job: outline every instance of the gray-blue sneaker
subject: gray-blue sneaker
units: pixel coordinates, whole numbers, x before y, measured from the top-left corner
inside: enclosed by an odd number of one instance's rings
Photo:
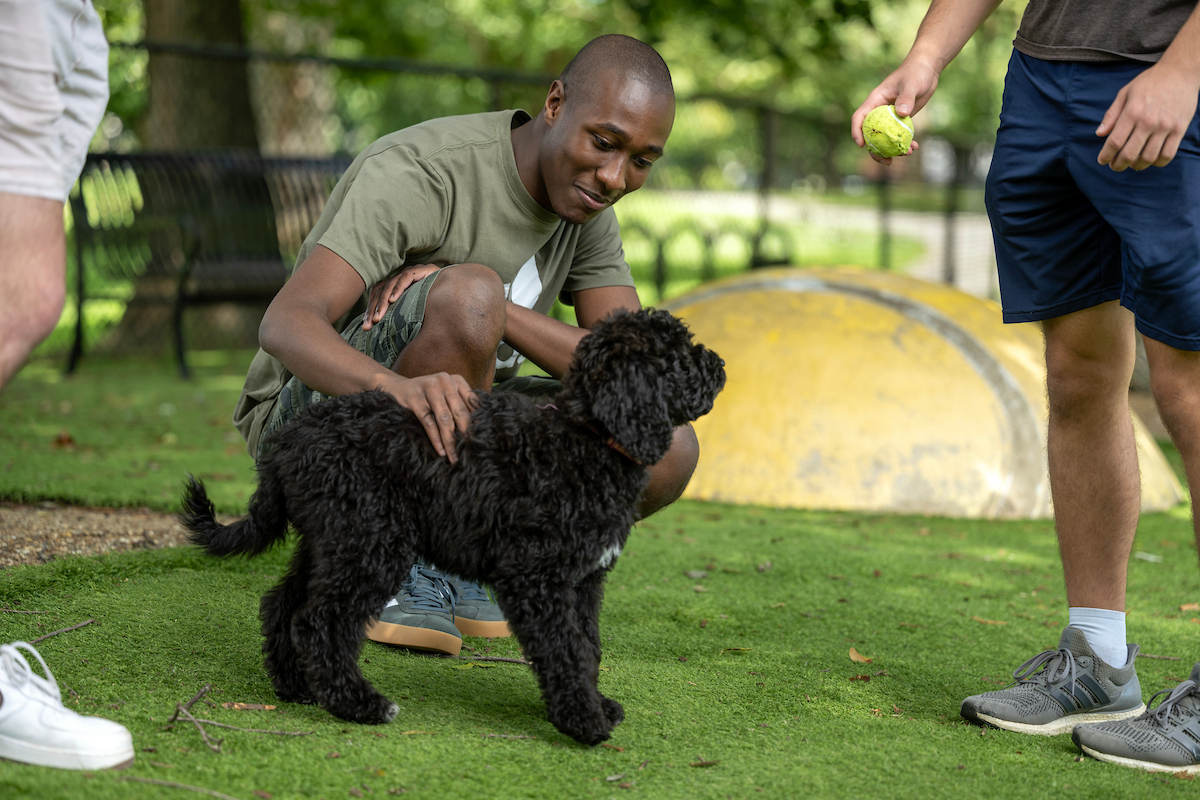
[[[401,589],[379,614],[378,619],[368,623],[366,636],[373,641],[394,645],[455,655],[460,652],[462,644],[461,634],[453,622],[457,591],[453,583],[441,574],[420,565],[414,565]]]
[[[457,592],[457,600],[454,610],[454,623],[460,633],[464,635],[493,638],[501,638],[511,636],[511,632],[502,612],[489,592],[479,584],[452,576],[450,580],[454,585]]]
[[[1082,631],[1068,626],[1063,632],[1057,649],[1045,651],[1028,660],[1013,673],[1015,684],[1007,688],[969,697],[962,702],[961,716],[969,721],[1027,734],[1054,735],[1071,732],[1075,726],[1083,723],[1122,720],[1138,716],[1145,710],[1134,665],[1138,645],[1128,645],[1126,664],[1120,667],[1111,666],[1095,655]]]
[[[1085,753],[1099,760],[1145,770],[1184,773],[1200,773],[1200,662],[1193,667],[1189,678],[1173,688],[1159,692],[1150,701],[1151,707],[1159,697],[1166,695],[1159,705],[1131,720],[1081,725],[1073,731],[1072,740]]]

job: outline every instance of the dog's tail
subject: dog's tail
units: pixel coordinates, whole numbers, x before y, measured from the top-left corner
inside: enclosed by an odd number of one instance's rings
[[[202,483],[190,475],[183,499],[183,509],[179,516],[181,523],[189,533],[188,540],[204,549],[207,554],[213,556],[243,555],[252,556],[260,554],[285,537],[288,523],[284,495],[281,487],[264,472],[260,472],[260,484],[249,505],[247,517],[230,525],[224,525],[216,520],[214,508]]]

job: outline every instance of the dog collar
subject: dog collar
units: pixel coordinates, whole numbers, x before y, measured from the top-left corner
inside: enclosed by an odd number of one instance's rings
[[[623,456],[639,466],[644,466],[643,462],[629,454],[621,444],[615,440],[612,436],[604,437],[605,444]],[[552,403],[548,403],[538,407],[542,409],[551,409],[558,411],[558,407]],[[586,427],[598,436],[603,436],[594,426],[585,423]]]

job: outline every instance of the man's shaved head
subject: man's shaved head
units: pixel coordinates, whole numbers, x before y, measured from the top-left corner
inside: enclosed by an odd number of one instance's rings
[[[598,83],[615,79],[632,79],[646,85],[654,95],[666,96],[674,103],[674,93],[670,72],[662,57],[650,46],[634,38],[619,34],[609,34],[594,39],[581,49],[562,72],[559,79],[563,83],[565,99],[568,104],[581,99],[586,100],[593,98]]]

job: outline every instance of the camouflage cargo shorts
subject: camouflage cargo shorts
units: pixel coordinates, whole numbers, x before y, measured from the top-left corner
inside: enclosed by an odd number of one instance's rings
[[[405,346],[415,338],[422,327],[429,293],[439,273],[433,273],[410,286],[402,295],[397,303],[390,306],[383,319],[366,331],[362,330],[363,315],[359,315],[347,324],[341,335],[354,348],[389,368],[396,362]],[[256,460],[269,450],[272,435],[310,406],[331,397],[309,387],[293,375],[283,387],[269,418],[260,436]],[[496,382],[491,391],[510,391],[540,397],[553,395],[560,389],[560,382],[554,379],[536,376],[519,376]]]

